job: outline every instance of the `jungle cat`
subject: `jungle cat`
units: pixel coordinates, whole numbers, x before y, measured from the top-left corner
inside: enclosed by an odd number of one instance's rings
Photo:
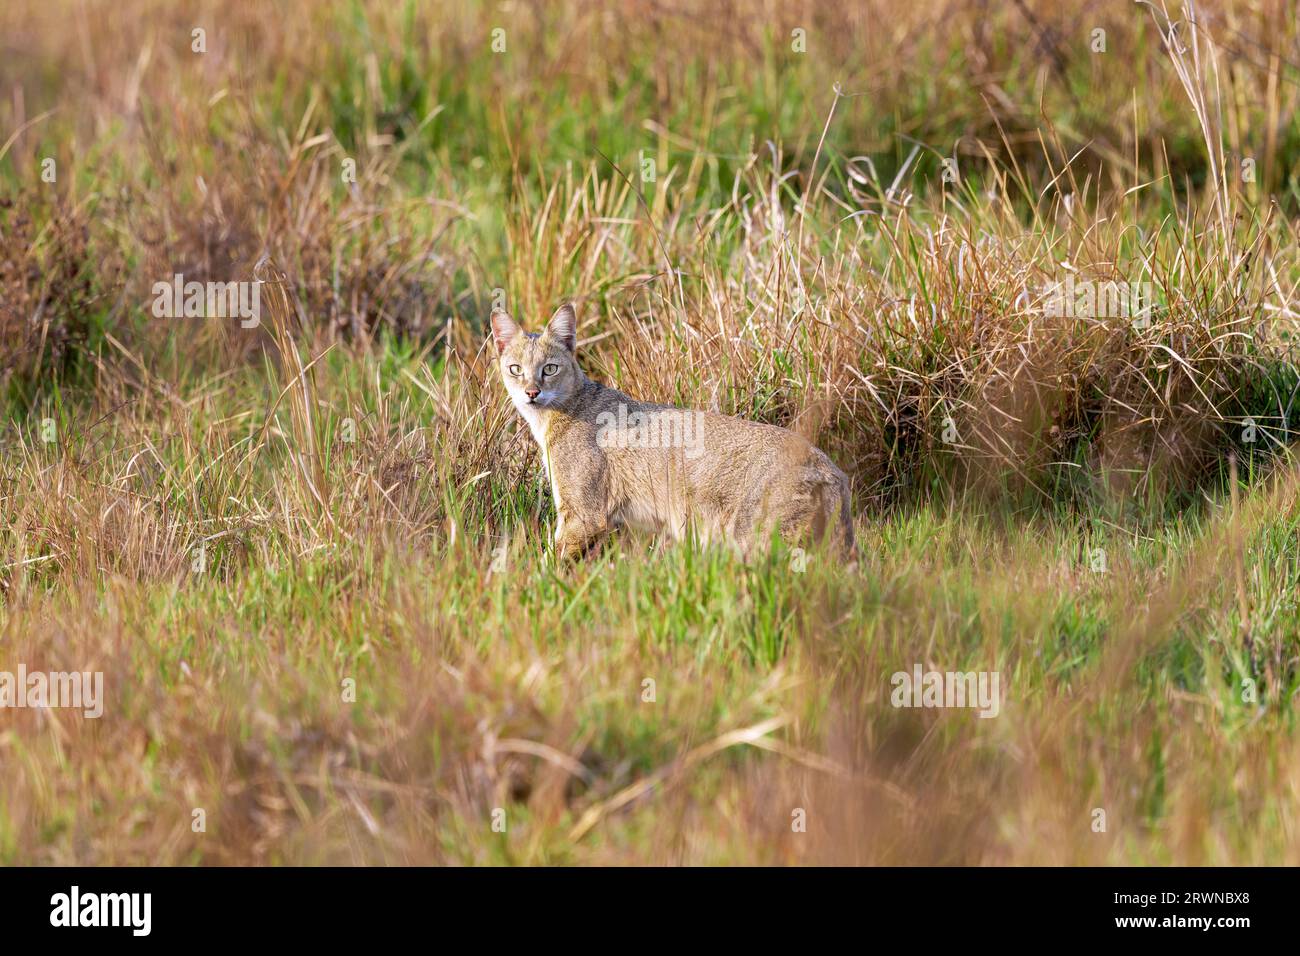
[[[639,401],[586,377],[575,358],[577,316],[570,304],[560,306],[541,333],[526,333],[504,310],[493,311],[490,322],[500,372],[508,394],[541,449],[558,517],[554,540],[561,556],[579,555],[621,526],[636,527],[682,540],[692,534],[699,540],[725,542],[746,556],[765,546],[775,530],[788,542],[818,540],[827,535],[849,557],[854,544],[848,478],[824,453],[791,430],[728,416]]]

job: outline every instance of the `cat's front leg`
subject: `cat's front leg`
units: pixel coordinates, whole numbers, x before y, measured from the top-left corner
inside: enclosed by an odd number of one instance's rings
[[[559,513],[555,536],[556,551],[560,558],[565,560],[579,558],[602,540],[611,530],[607,522],[592,516],[575,514],[568,509],[562,508]]]

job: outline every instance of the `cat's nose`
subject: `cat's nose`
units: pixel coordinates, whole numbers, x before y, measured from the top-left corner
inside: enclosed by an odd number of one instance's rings
[[[526,387],[525,392],[531,402],[536,399],[540,393],[540,389],[536,387]]]

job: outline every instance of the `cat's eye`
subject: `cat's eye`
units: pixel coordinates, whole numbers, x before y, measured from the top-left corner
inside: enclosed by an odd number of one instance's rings
[[[559,368],[557,364],[552,363],[544,365],[543,369],[543,374],[549,376],[556,374],[558,372]]]
[[[507,368],[512,376],[517,377],[521,375],[522,371],[520,366],[516,364],[512,364]]]

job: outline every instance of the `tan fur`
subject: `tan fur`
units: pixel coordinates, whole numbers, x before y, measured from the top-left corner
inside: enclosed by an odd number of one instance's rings
[[[541,334],[525,333],[505,312],[495,311],[490,320],[502,379],[513,403],[541,448],[559,518],[555,540],[561,555],[580,554],[618,527],[639,527],[680,540],[692,534],[704,541],[725,541],[746,555],[765,545],[774,529],[791,543],[827,536],[848,553],[854,551],[848,479],[823,452],[790,430],[727,416],[638,401],[585,377],[575,358],[576,318],[571,306],[561,306]]]

